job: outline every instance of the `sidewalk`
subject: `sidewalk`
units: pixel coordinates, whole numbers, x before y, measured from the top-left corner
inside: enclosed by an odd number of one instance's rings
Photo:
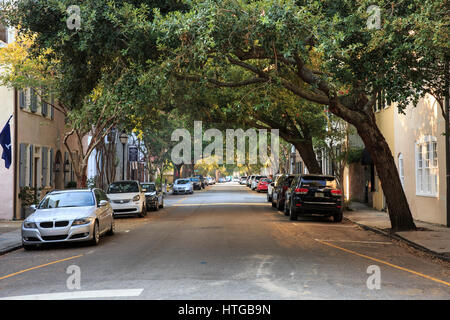
[[[373,209],[361,203],[354,202],[349,206],[354,211],[345,211],[344,217],[364,228],[386,235],[394,239],[406,242],[417,249],[430,253],[439,258],[450,261],[450,229],[443,226],[423,222],[415,221],[418,231],[405,231],[393,233],[390,232],[391,224],[387,213]]]
[[[4,254],[11,251],[22,247],[21,238],[21,227],[22,221],[16,221],[0,220],[0,255]]]

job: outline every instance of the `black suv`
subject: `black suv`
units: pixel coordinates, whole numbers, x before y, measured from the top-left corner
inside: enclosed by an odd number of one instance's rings
[[[282,210],[284,208],[285,200],[285,194],[291,184],[293,180],[297,175],[288,174],[286,175],[286,174],[279,177],[279,178],[274,185],[273,189],[272,198],[272,207],[276,207],[278,210]]]
[[[309,174],[296,177],[286,193],[285,206],[284,211],[286,215],[289,215],[291,220],[297,220],[298,215],[316,214],[320,214],[324,216],[333,216],[333,220],[336,222],[341,222],[343,217],[343,198],[342,191],[337,187],[337,183],[335,177],[327,175],[321,175]]]

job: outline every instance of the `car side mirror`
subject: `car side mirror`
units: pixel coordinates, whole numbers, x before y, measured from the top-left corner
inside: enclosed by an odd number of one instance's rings
[[[99,207],[103,207],[107,205],[108,203],[109,202],[105,200],[101,200],[99,204],[98,205]]]
[[[34,204],[30,205],[30,209],[31,209],[35,211],[36,210],[36,206],[37,205]]]
[[[272,183],[269,184],[273,187],[274,185],[273,181]]]

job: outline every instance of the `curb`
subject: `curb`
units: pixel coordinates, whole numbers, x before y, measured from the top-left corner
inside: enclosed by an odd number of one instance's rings
[[[0,256],[3,255],[7,254],[8,253],[22,248],[22,244],[16,244],[18,245],[13,245],[5,248],[1,248],[0,251]]]
[[[397,234],[395,234],[389,233],[377,228],[364,225],[347,218],[348,220],[366,230],[371,231],[375,233],[380,234],[389,238],[392,239],[402,242],[416,249],[429,254],[433,255],[434,257],[447,262],[450,262],[450,256],[445,255],[438,253],[420,245],[405,238]]]

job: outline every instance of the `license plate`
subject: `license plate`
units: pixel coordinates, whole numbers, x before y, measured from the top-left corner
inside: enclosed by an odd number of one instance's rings
[[[315,196],[315,197],[319,197],[323,198],[324,197],[324,193],[317,193],[316,191]]]

